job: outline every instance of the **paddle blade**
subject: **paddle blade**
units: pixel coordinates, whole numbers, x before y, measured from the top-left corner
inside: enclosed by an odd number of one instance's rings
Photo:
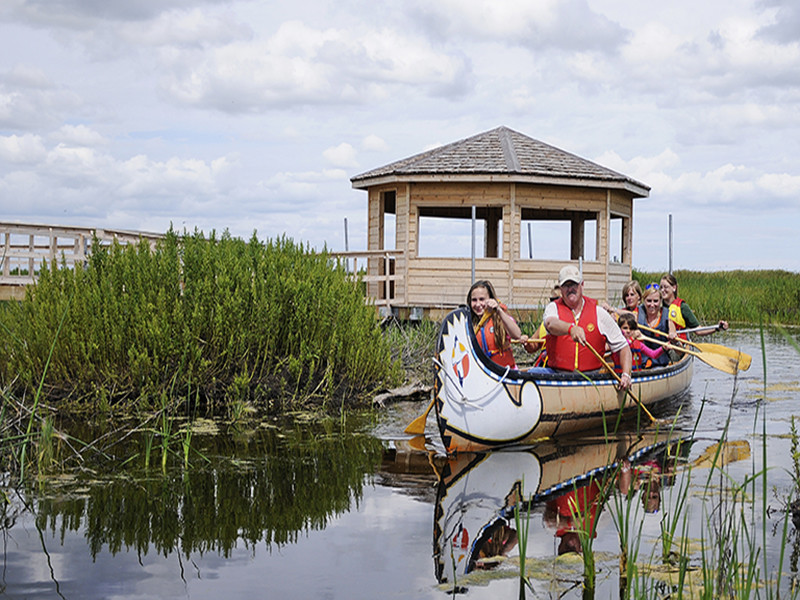
[[[750,369],[752,358],[749,354],[719,344],[709,343],[694,343],[695,347],[699,348],[703,352],[714,353],[729,357],[735,360],[738,364],[738,368],[741,372]]]
[[[735,359],[717,354],[701,352],[691,352],[692,355],[695,356],[710,366],[724,372],[735,375],[738,371],[738,363]]]
[[[414,419],[405,429],[404,432],[412,435],[420,435],[424,434],[428,415],[433,406],[434,402],[432,400],[424,412],[424,413]]]
[[[733,462],[750,458],[750,444],[745,440],[737,440],[735,441],[725,441],[714,444],[706,449],[691,465],[695,468],[710,468],[716,466],[721,467]]]

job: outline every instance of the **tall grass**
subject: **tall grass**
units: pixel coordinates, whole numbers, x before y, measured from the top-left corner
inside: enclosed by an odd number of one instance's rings
[[[776,270],[702,272],[683,270],[673,272],[679,284],[679,297],[684,298],[700,320],[712,323],[721,319],[738,322],[759,323],[763,317],[769,322],[783,324],[800,324],[800,273]],[[633,276],[643,287],[653,281],[659,281],[663,273],[644,272],[634,270]]]
[[[129,246],[95,244],[85,269],[49,265],[21,303],[10,303],[0,313],[0,328],[6,333],[0,342],[0,385],[20,397],[40,384],[44,398],[65,408],[146,409],[160,408],[162,394],[191,389],[201,409],[224,414],[226,402],[247,400],[270,410],[312,398],[340,395],[350,398],[400,376],[377,324],[373,307],[366,306],[360,289],[322,253],[313,252],[285,238],[261,242],[255,235],[248,241],[199,233],[180,236],[172,231],[153,250],[147,242]]]

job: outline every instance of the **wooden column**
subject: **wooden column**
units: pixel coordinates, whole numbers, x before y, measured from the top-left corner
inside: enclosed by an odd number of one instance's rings
[[[585,255],[584,250],[584,238],[585,224],[582,218],[572,218],[571,223],[571,235],[570,256],[571,260],[577,260]]]

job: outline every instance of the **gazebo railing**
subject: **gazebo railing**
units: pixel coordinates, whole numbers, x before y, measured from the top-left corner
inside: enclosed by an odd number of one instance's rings
[[[366,285],[366,296],[373,300],[375,305],[381,307],[390,307],[394,304],[401,303],[405,300],[400,292],[403,288],[403,275],[397,272],[397,261],[403,257],[404,252],[400,250],[377,250],[373,251],[360,251],[330,252],[329,255],[337,261],[354,278],[360,278]]]

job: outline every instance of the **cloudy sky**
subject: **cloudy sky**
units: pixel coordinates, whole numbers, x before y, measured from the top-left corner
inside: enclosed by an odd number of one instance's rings
[[[386,163],[503,125],[623,173],[652,186],[650,198],[635,201],[634,267],[661,271],[668,265],[668,214],[673,214],[674,267],[704,270],[772,268],[800,270],[800,3],[788,0],[678,0],[657,4],[631,0],[404,0],[400,2],[295,0],[291,2],[209,0],[0,0],[0,220],[163,231],[173,224],[177,229],[228,230],[236,236],[274,237],[283,234],[316,247],[344,250],[344,219],[348,221],[350,250],[366,248],[366,192],[351,189],[350,177]]]

